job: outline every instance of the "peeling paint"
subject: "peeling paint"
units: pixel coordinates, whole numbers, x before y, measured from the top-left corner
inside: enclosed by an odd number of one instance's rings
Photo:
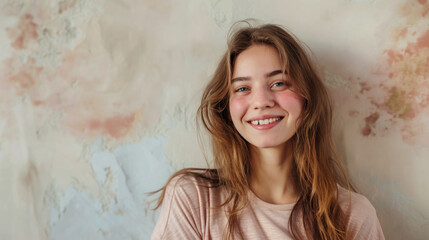
[[[93,155],[90,161],[97,180],[100,186],[100,193],[94,197],[84,190],[80,190],[75,187],[70,187],[63,196],[58,196],[58,206],[51,209],[49,236],[53,238],[66,240],[83,239],[89,238],[94,239],[149,239],[157,213],[148,210],[148,204],[152,199],[145,194],[162,186],[173,171],[166,158],[164,151],[165,138],[148,138],[141,142],[125,145],[111,151],[103,151],[98,141],[92,146]],[[76,221],[76,217],[85,221]],[[150,185],[144,184],[150,182]]]

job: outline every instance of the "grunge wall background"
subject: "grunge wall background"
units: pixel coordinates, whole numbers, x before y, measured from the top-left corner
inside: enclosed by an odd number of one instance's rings
[[[429,234],[429,2],[425,0],[310,0],[298,1],[190,0],[186,1],[124,0],[111,1],[91,0],[0,0],[0,194],[0,239],[149,239],[156,217],[148,208],[148,198],[145,193],[159,188],[173,171],[188,166],[205,166],[204,157],[198,144],[195,125],[195,114],[202,92],[225,48],[227,32],[233,22],[247,18],[255,18],[264,23],[276,23],[286,26],[310,48],[329,87],[335,107],[335,138],[339,153],[346,163],[352,178],[360,190],[375,206],[387,239],[425,239]]]

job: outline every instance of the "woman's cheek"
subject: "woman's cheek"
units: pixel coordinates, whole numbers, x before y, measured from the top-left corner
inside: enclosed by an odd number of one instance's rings
[[[300,115],[303,109],[304,102],[304,98],[300,95],[292,91],[287,91],[280,93],[278,96],[278,101],[282,108],[287,111],[292,115],[292,114],[298,116]]]
[[[242,97],[236,97],[230,99],[229,104],[230,114],[233,121],[237,121],[237,120],[241,121],[241,118],[245,115],[248,103],[247,105],[247,103],[246,99]]]

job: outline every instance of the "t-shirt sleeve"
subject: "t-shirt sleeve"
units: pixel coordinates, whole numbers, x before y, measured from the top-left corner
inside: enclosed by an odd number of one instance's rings
[[[193,181],[185,176],[178,176],[171,180],[167,187],[160,214],[157,222],[151,237],[151,240],[165,239],[187,239],[191,240],[198,239],[202,239],[200,216],[198,202],[198,192]]]
[[[349,237],[346,239],[361,240],[385,240],[384,235],[374,207],[367,198],[361,195],[356,193],[352,193],[351,202],[351,206],[346,213],[346,217],[348,214],[348,224],[347,231]]]

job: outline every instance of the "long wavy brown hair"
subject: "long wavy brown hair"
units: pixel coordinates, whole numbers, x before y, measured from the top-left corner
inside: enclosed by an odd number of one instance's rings
[[[281,26],[270,24],[254,27],[248,21],[246,26],[233,30],[229,38],[227,50],[220,61],[212,78],[204,91],[198,113],[199,119],[211,137],[214,168],[210,169],[203,169],[191,168],[181,170],[174,174],[163,188],[155,209],[161,205],[164,197],[166,187],[171,179],[179,175],[193,175],[206,180],[209,187],[223,187],[226,191],[226,201],[219,208],[226,207],[228,221],[225,235],[225,239],[233,239],[236,233],[241,235],[238,216],[240,212],[248,203],[249,177],[251,173],[249,143],[241,137],[235,128],[230,118],[228,110],[231,79],[235,60],[239,54],[251,46],[256,44],[272,46],[278,51],[283,67],[293,81],[297,93],[303,96],[305,100],[304,107],[296,134],[290,140],[293,144],[293,155],[292,172],[295,186],[300,196],[291,213],[288,224],[285,220],[285,227],[289,227],[294,239],[314,239],[335,240],[346,239],[346,228],[344,214],[338,203],[338,184],[350,189],[352,188],[343,166],[335,152],[331,135],[332,113],[329,97],[322,81],[312,64],[311,60],[297,40]]]

